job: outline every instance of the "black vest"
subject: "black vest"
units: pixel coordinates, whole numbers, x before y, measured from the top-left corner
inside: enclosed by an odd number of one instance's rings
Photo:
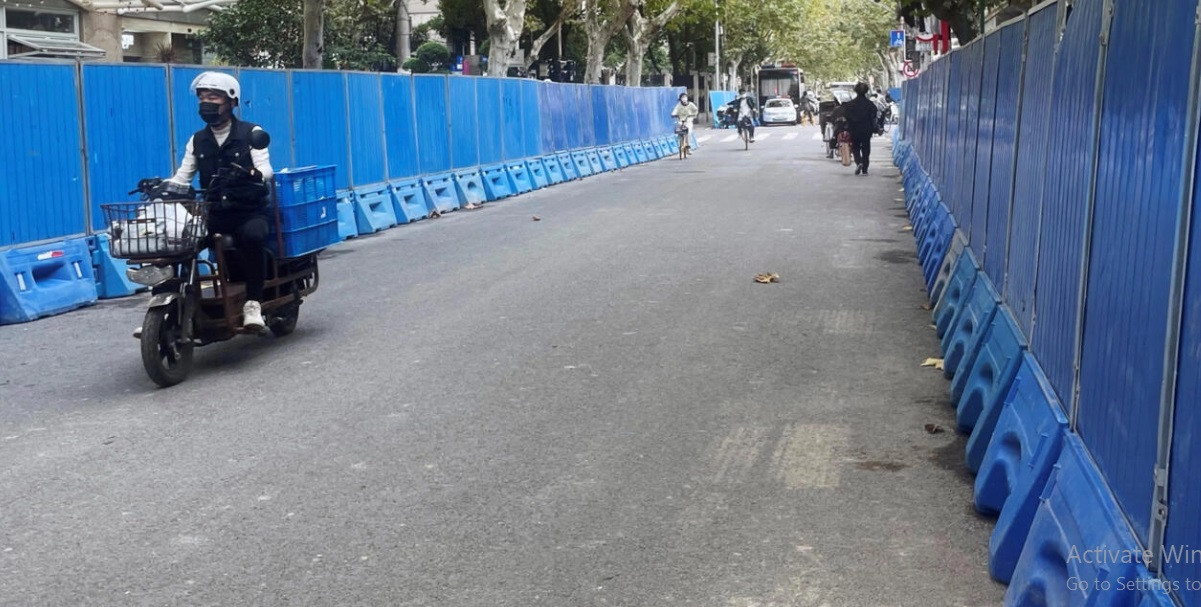
[[[233,162],[247,169],[254,168],[251,156],[250,133],[259,125],[231,117],[230,132],[224,144],[219,146],[209,126],[197,131],[193,136],[193,153],[195,157],[200,178],[200,188],[208,188],[220,168],[229,168]],[[238,202],[247,203],[255,202],[247,200]],[[259,202],[266,204],[265,198]]]

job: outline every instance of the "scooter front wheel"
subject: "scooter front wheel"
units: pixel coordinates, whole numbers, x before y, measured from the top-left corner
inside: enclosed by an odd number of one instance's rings
[[[145,316],[141,337],[141,354],[144,367],[151,379],[160,387],[169,387],[180,383],[185,380],[192,367],[194,347],[190,340],[185,340],[178,307],[173,304],[149,309]]]

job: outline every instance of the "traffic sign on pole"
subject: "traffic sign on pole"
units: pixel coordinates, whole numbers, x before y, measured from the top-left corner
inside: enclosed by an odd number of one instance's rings
[[[890,35],[890,47],[903,47],[905,44],[905,30],[891,30]]]

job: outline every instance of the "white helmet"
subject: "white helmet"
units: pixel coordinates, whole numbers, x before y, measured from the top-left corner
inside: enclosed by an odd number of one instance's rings
[[[193,80],[190,86],[190,90],[193,95],[197,94],[197,91],[206,89],[220,92],[230,97],[234,105],[238,105],[238,101],[240,97],[240,86],[236,78],[226,73],[212,71],[208,71],[200,74]]]

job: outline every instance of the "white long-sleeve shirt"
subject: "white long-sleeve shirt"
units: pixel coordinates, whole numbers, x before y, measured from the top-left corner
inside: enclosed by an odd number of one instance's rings
[[[179,167],[174,175],[169,180],[185,187],[190,185],[198,169],[194,152],[193,137],[189,138]],[[255,168],[263,175],[264,181],[269,182],[273,175],[268,149],[259,150],[251,148],[251,158]],[[228,138],[232,127],[232,120],[223,127],[219,128],[209,127],[218,145],[223,145]],[[262,130],[257,126],[255,130]]]

